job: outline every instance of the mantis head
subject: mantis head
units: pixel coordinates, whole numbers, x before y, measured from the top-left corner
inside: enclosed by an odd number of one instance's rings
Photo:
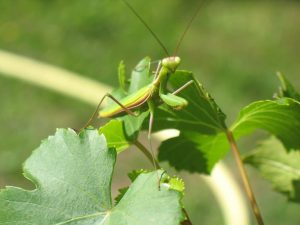
[[[169,70],[173,72],[175,72],[181,61],[180,57],[176,56],[172,56],[170,57],[164,58],[162,61],[162,66],[167,68]]]

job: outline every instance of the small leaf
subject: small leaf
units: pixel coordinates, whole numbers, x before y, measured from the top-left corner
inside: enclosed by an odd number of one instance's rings
[[[125,69],[125,65],[122,61],[119,66],[119,79],[120,87],[112,91],[111,95],[119,101],[129,95],[137,91],[151,83],[151,82],[153,78],[151,75],[150,70],[150,61],[151,61],[149,57],[147,57],[140,61],[136,67],[132,72],[130,81],[129,88],[130,89],[126,90],[126,84]],[[108,98],[106,105],[108,106],[112,105],[116,105],[115,101],[111,100],[113,99]]]
[[[150,64],[151,60],[149,57],[145,57],[147,58],[142,59],[136,66],[134,70],[132,71],[131,75],[130,84],[128,92],[129,94],[133,93],[137,91],[141,88],[151,83],[153,78],[150,73]]]
[[[103,126],[99,128],[99,132],[105,135],[107,141],[108,147],[113,148],[115,148],[118,153],[119,153],[130,147],[130,146],[138,137],[139,132],[144,121],[148,116],[150,111],[146,111],[141,113],[136,117],[129,115],[110,120],[108,123]]]
[[[115,204],[118,204],[128,190],[130,188],[128,187],[123,187],[125,188],[121,188],[118,190],[119,194],[115,197]]]
[[[272,183],[274,189],[282,193],[287,196],[289,200],[294,201],[300,203],[300,151],[293,151],[287,152],[282,144],[274,136],[264,141],[260,145],[244,158],[244,162],[249,164],[257,168],[264,178]]]
[[[177,177],[173,177],[169,179],[169,181],[170,189],[175,190],[179,192],[180,192],[184,193],[185,189],[185,185],[182,179],[181,179]]]
[[[132,172],[128,173],[128,177],[129,177],[131,182],[134,182],[139,175],[145,173],[149,173],[150,171],[144,169],[140,169],[138,170],[133,170]]]
[[[108,149],[103,135],[99,135],[97,130],[87,130],[78,135],[72,130],[59,129],[54,136],[47,138],[26,162],[24,168],[24,175],[34,183],[37,189],[30,191],[15,187],[8,187],[0,192],[0,224],[13,225],[37,224],[50,225],[56,224],[85,225],[122,225],[126,224],[135,225],[151,225],[155,224],[162,225],[177,225],[184,219],[181,208],[181,193],[162,186],[159,191],[157,183],[157,178],[163,171],[156,171],[139,175],[116,206],[112,206],[111,195],[111,180],[117,152],[113,149]]]
[[[115,148],[118,153],[128,148],[130,145],[131,144],[129,140],[128,140],[124,131],[124,128],[123,121],[118,119],[112,119],[106,124],[99,129],[100,133],[105,135],[106,140],[109,148]]]
[[[279,73],[277,75],[281,83],[281,87],[279,89],[279,93],[276,95],[280,98],[283,97],[287,97],[292,98],[298,101],[300,101],[300,94],[286,78],[283,74]]]
[[[124,127],[126,135],[130,140],[135,140],[138,138],[138,134],[144,122],[148,117],[150,112],[147,110],[148,111],[140,112],[138,116],[135,116],[127,115],[121,118],[124,122]]]
[[[243,136],[252,132],[256,129],[263,129],[269,132],[277,137],[282,141],[284,145],[288,150],[293,149],[300,149],[300,140],[299,136],[300,132],[300,103],[293,99],[287,98],[283,98],[272,101],[270,100],[254,102],[243,109],[240,113],[238,120],[236,121],[231,129],[237,137]]]
[[[158,158],[161,161],[168,161],[170,165],[174,167],[178,170],[186,170],[190,172],[197,172],[202,173],[209,174],[216,163],[225,156],[228,150],[229,146],[226,138],[224,133],[220,133],[217,135],[203,135],[193,132],[185,132],[180,134],[180,136],[173,138],[167,140],[162,143],[159,149],[159,153]]]

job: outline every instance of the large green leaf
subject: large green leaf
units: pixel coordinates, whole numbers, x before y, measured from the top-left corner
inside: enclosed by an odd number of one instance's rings
[[[255,102],[244,108],[240,113],[238,120],[234,124],[231,129],[237,137],[241,136],[246,135],[252,132],[256,129],[263,129],[269,132],[279,138],[287,149],[300,149],[300,140],[299,136],[300,132],[300,104],[296,100],[288,98],[281,98],[276,100],[270,101],[272,100],[261,101]]]
[[[217,135],[202,135],[198,133],[188,132],[184,132],[180,136],[166,140],[161,145],[159,151],[158,159],[161,161],[168,161],[170,165],[174,167],[178,170],[186,170],[190,172],[197,172],[202,173],[209,174],[216,163],[225,156],[228,150],[229,146],[226,138],[224,133],[220,133]]]
[[[203,87],[194,77],[192,73],[187,71],[178,71],[170,76],[170,83],[174,91],[193,79],[194,83],[179,93],[178,96],[185,98],[188,102],[188,106],[180,110],[173,109],[165,105],[161,105],[155,112],[154,119],[154,130],[158,130],[174,128],[180,130],[181,135],[163,142],[159,149],[159,155],[158,157],[160,161],[167,161],[178,170],[186,170],[191,172],[210,173],[215,163],[222,158],[227,152],[227,148],[221,148],[227,145],[226,139],[223,138],[226,128],[225,121],[225,116],[208,92]]]
[[[272,183],[274,189],[286,195],[290,200],[300,202],[300,151],[293,151],[287,152],[282,144],[274,137],[264,140],[260,145],[244,158],[244,162],[250,164],[259,170],[263,177]]]
[[[273,100],[259,101],[253,103],[241,110],[239,117],[231,129],[237,139],[250,133],[257,129],[263,129],[278,137],[284,144],[287,149],[300,149],[300,140],[299,136],[300,132],[300,104],[296,100],[288,98],[279,98],[281,99]],[[181,135],[178,137],[164,142],[160,147],[159,159],[162,161],[167,161],[178,170],[187,170],[191,172],[209,173],[216,162],[225,156],[229,148],[226,136],[221,132],[214,135],[202,135],[200,132],[196,135],[191,135],[191,133],[186,131],[184,127],[181,131]]]
[[[188,105],[185,109],[177,110],[173,109],[165,105],[161,105],[155,112],[155,118],[154,129],[157,130],[173,128],[177,128],[181,131],[189,130],[187,131],[196,131],[202,134],[209,134],[207,135],[217,134],[218,132],[222,132],[226,129],[225,120],[226,116],[220,109],[208,92],[204,89],[202,85],[194,77],[192,73],[187,71],[177,71],[170,76],[170,83],[175,90],[192,80],[194,81],[194,83],[179,93],[178,95],[184,98],[188,101]]]
[[[0,192],[0,224],[13,225],[38,224],[48,225],[59,224],[90,225],[94,224],[113,225],[151,225],[155,224],[168,225],[178,225],[183,218],[180,203],[181,193],[171,189],[167,183],[162,184],[159,191],[158,186],[158,178],[163,171],[156,171],[138,176],[119,203],[114,207],[111,200],[111,180],[117,152],[113,149],[108,149],[104,136],[98,134],[97,130],[89,130],[82,132],[79,136],[72,130],[59,129],[55,135],[47,138],[26,162],[24,166],[24,175],[36,185],[36,189],[31,191],[15,187],[8,187]]]

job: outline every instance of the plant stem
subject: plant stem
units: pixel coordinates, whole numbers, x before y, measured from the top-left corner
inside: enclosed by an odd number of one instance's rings
[[[153,161],[154,162],[157,169],[161,168],[159,164],[156,159],[153,160],[152,154],[150,152],[142,143],[137,140],[133,143],[147,158],[148,158],[152,165]],[[182,210],[186,217],[186,220],[181,223],[181,225],[193,225],[188,215],[187,211],[183,208]]]
[[[228,131],[226,132],[227,138],[231,146],[232,151],[234,155],[239,171],[241,175],[246,192],[252,207],[253,212],[259,225],[264,225],[263,219],[260,211],[255,198],[250,182],[248,176],[247,172],[242,161],[240,153],[233,135],[231,131]]]
[[[184,207],[183,209],[182,209],[186,217],[186,220],[182,222],[181,221],[181,225],[193,225],[186,210],[185,209]]]
[[[137,139],[133,144],[148,158],[151,162],[152,165],[154,161],[155,165],[155,166],[157,169],[161,168],[159,164],[156,159],[153,159],[153,157],[149,150],[140,142]]]

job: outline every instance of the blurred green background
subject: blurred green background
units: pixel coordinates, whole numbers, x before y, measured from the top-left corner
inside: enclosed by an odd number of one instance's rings
[[[228,117],[229,122],[236,117],[239,109],[252,101],[271,98],[278,85],[275,73],[281,70],[300,90],[299,70],[300,48],[300,1],[253,1],[221,1],[215,0],[205,5],[189,31],[179,51],[182,61],[181,68],[192,70],[214,97]],[[14,1],[0,1],[0,49],[29,57],[71,70],[110,85],[117,85],[117,66],[120,60],[124,59],[127,65],[128,71],[144,56],[150,56],[154,61],[166,56],[150,34],[121,1],[101,0],[72,1],[56,0],[16,0]],[[55,127],[81,127],[95,108],[86,104],[28,84],[24,82],[0,76],[0,187],[7,185],[31,186],[22,176],[22,163],[39,144],[40,140],[55,132]],[[199,1],[193,0],[158,0],[146,1],[130,0],[134,7],[145,19],[166,45],[171,53]],[[254,170],[249,169],[262,210],[267,224],[277,225],[284,224],[295,225],[300,224],[299,205],[287,203],[284,197],[271,191],[271,186],[262,180]],[[219,210],[207,188],[195,175],[182,174],[187,178],[187,210],[191,212],[191,217],[195,224],[222,224],[222,218]],[[125,176],[129,170],[149,164],[138,152],[131,150],[126,154],[121,154],[117,167],[115,188],[129,182]],[[230,157],[226,160],[232,164]]]

